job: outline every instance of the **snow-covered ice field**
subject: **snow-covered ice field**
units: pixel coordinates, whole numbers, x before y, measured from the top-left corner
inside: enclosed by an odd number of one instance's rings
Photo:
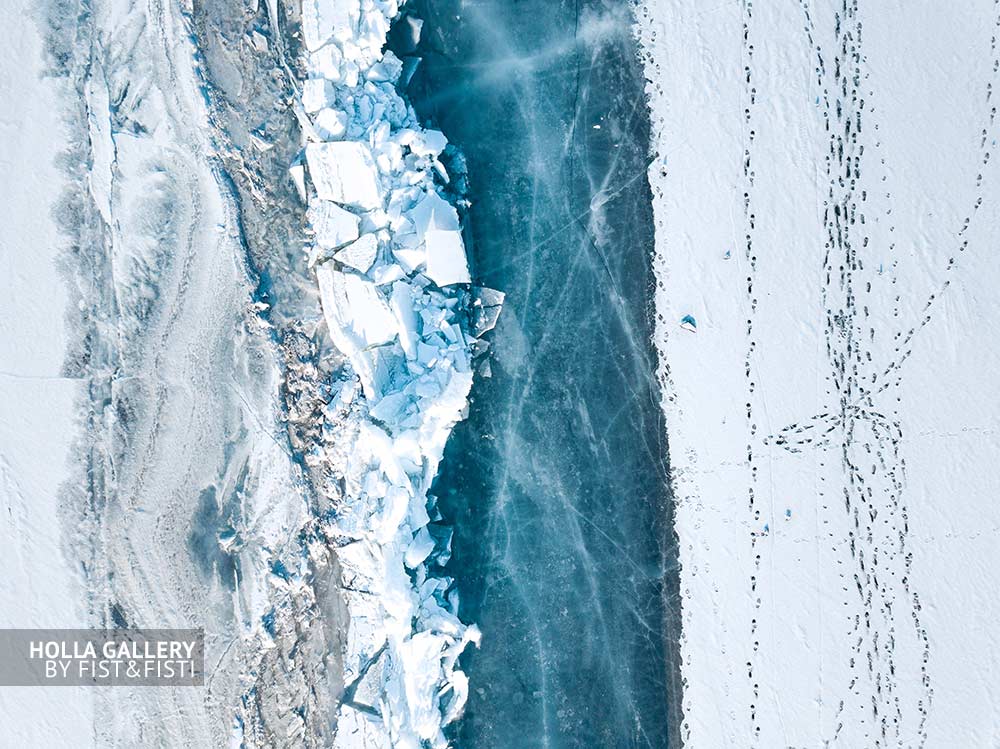
[[[5,7],[7,20],[0,31],[0,184],[4,185],[0,211],[0,271],[4,280],[0,303],[0,496],[3,530],[0,534],[0,602],[0,627],[83,627],[86,609],[72,559],[63,554],[59,493],[61,483],[69,477],[68,462],[76,427],[74,401],[79,394],[80,382],[63,376],[68,293],[57,266],[63,243],[52,213],[60,194],[61,176],[53,160],[52,142],[58,142],[62,129],[60,99],[66,87],[54,79],[43,79],[43,42],[29,15],[33,4],[18,0]],[[90,746],[88,736],[77,732],[93,720],[92,695],[82,688],[0,688],[0,713],[3,717],[3,744],[26,746]]]
[[[658,334],[681,558],[685,746],[883,746],[982,747],[1000,744],[1000,711],[993,689],[997,671],[998,495],[1000,491],[1000,403],[996,383],[1000,321],[996,254],[1000,215],[1000,175],[996,170],[999,6],[995,3],[677,2],[646,0],[639,7],[637,33],[644,48],[656,143],[650,174],[657,220]],[[695,332],[679,325],[690,314]]]

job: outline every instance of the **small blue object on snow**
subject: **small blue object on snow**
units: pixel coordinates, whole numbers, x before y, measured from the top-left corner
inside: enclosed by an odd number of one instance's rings
[[[769,524],[765,524],[763,529],[763,533],[766,534],[769,532]]]
[[[696,332],[697,325],[694,317],[690,315],[685,315],[681,320],[681,328],[688,330],[691,332]]]
[[[786,509],[785,514],[786,519],[790,519],[792,514],[791,510],[790,509]]]
[[[728,259],[727,260],[731,258],[731,250],[726,250],[724,257],[724,259]]]

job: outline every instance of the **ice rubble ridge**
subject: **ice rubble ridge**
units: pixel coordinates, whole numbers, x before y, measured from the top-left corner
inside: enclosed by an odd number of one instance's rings
[[[428,493],[453,425],[463,417],[472,381],[475,355],[486,348],[476,337],[494,326],[503,296],[499,291],[472,288],[458,212],[437,190],[450,179],[439,158],[448,144],[442,132],[422,129],[413,110],[396,91],[405,64],[391,52],[382,53],[391,22],[400,11],[396,0],[304,0],[301,12],[306,72],[297,109],[306,144],[290,171],[304,200],[314,237],[309,252],[331,338],[357,376],[346,381],[327,407],[327,429],[355,405],[364,414],[343,471],[344,491],[328,532],[340,542],[339,556],[350,620],[343,661],[348,694],[376,672],[379,719],[345,701],[338,715],[338,746],[447,747],[442,727],[462,713],[469,683],[455,662],[468,643],[480,640],[477,627],[460,622],[450,579],[430,573],[429,565],[444,565],[450,556],[450,533],[430,522],[440,518]],[[407,30],[419,35],[420,23],[407,18]]]

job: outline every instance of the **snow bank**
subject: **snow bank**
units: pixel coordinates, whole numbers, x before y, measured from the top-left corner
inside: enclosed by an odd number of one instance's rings
[[[479,641],[478,630],[459,621],[451,580],[436,573],[450,555],[450,533],[431,522],[440,518],[428,493],[452,427],[462,416],[473,380],[473,336],[491,328],[503,296],[496,291],[472,290],[458,213],[438,192],[438,183],[448,177],[438,158],[448,143],[442,133],[424,130],[394,87],[403,65],[391,52],[382,53],[390,21],[398,12],[397,2],[311,0],[302,4],[308,78],[302,85],[308,215],[315,238],[308,257],[314,266],[329,336],[349,362],[349,371],[328,405],[326,429],[345,434],[344,419],[357,418],[357,437],[344,466],[329,462],[344,487],[325,531],[341,543],[339,555],[350,621],[342,656],[347,694],[338,716],[338,746],[448,746],[441,727],[461,713],[467,694],[467,679],[454,665],[467,643]],[[357,695],[374,694],[379,704],[365,704]],[[297,181],[302,175],[301,157],[294,168]]]

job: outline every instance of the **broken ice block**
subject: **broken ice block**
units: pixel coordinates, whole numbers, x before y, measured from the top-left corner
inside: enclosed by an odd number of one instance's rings
[[[367,210],[378,207],[381,203],[381,191],[373,158],[367,144],[356,142],[332,142],[328,143],[311,143],[306,148],[306,158],[311,178],[319,198]]]
[[[393,250],[393,254],[400,265],[407,273],[411,272],[423,266],[426,258],[426,254],[424,250],[416,248],[415,249],[397,248]]]
[[[390,342],[396,338],[396,321],[385,300],[371,281],[352,273],[345,273],[334,269],[329,262],[318,267],[316,271],[320,289],[323,311],[334,342],[342,352],[354,359],[359,352],[369,347]]]
[[[309,65],[317,75],[334,82],[341,82],[342,76],[343,54],[335,44],[329,44],[309,56]]]
[[[410,217],[414,224],[418,236],[422,238],[426,231],[433,229],[456,231],[460,229],[457,212],[454,207],[442,198],[435,192],[429,192],[410,212]]]
[[[306,48],[311,52],[323,46],[333,37],[345,38],[354,33],[358,23],[359,9],[358,0],[302,0],[302,27]]]
[[[307,216],[316,235],[315,242],[321,247],[327,249],[334,249],[359,238],[359,217],[328,201],[311,201]]]
[[[301,200],[306,202],[307,196],[305,184],[305,166],[300,155],[293,161],[288,170]]]
[[[401,60],[390,50],[385,53],[383,60],[370,68],[366,76],[367,80],[375,82],[395,82],[401,73],[403,65]]]
[[[394,263],[387,265],[378,265],[368,273],[378,286],[390,283],[402,279],[405,275],[404,270],[398,265]]]
[[[407,567],[413,569],[424,562],[434,549],[436,543],[426,528],[420,528],[405,552],[404,560]]]
[[[399,392],[384,396],[370,411],[370,415],[375,419],[386,424],[389,428],[393,427],[411,404],[411,400],[405,393]]]
[[[248,34],[249,40],[255,50],[259,53],[266,53],[268,50],[268,43],[267,38],[257,30],[254,30]]]
[[[421,58],[412,56],[403,57],[403,68],[401,73],[397,80],[397,87],[401,90],[405,90],[408,86],[421,62]]]
[[[327,107],[320,110],[315,119],[315,127],[318,134],[325,140],[335,140],[341,138],[345,135],[348,124],[348,117],[345,112]]]
[[[426,275],[440,287],[458,283],[467,283],[471,281],[461,234],[457,231],[435,229],[427,231],[425,235],[426,255]]]
[[[502,306],[505,299],[505,293],[501,291],[487,287],[477,287],[475,290],[476,301],[484,307]]]
[[[377,254],[378,246],[377,238],[372,234],[366,234],[359,239],[346,246],[334,255],[334,259],[344,265],[357,269],[363,273],[368,271],[374,262]]]
[[[303,109],[310,114],[321,110],[334,100],[334,90],[331,82],[322,78],[314,78],[303,81],[302,98]]]
[[[478,337],[493,329],[499,317],[505,296],[503,292],[486,287],[479,287],[474,290],[475,297],[473,305],[473,334]]]
[[[390,299],[390,306],[397,320],[401,346],[409,359],[416,358],[416,348],[419,338],[416,315],[414,309],[414,297],[412,288],[407,282],[397,281],[393,286],[392,295]]]
[[[447,139],[441,131],[435,130],[428,130],[419,134],[413,138],[409,145],[411,150],[419,156],[425,156],[437,157],[444,149],[447,145]]]
[[[412,15],[406,15],[398,20],[390,35],[393,45],[401,54],[408,55],[416,52],[420,39],[423,24],[423,20]]]
[[[439,732],[442,717],[437,706],[436,693],[437,685],[441,678],[441,654],[449,640],[428,630],[416,634],[404,642],[400,643],[397,649],[405,697],[405,705],[391,706],[397,710],[407,709],[415,734],[423,741],[429,741],[436,738]],[[420,745],[414,741],[413,746]]]

